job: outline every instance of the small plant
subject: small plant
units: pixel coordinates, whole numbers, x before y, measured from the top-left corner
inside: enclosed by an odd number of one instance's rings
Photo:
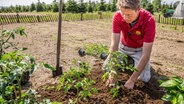
[[[26,36],[28,35],[24,32],[24,28],[18,28],[10,31],[8,30],[3,30],[1,35],[0,36],[0,59],[2,55],[5,54],[7,49],[11,47],[12,47],[12,48],[17,50],[17,48],[15,44],[9,41],[11,39],[15,39],[15,34],[22,36]],[[25,49],[24,47],[23,49]]]
[[[58,85],[56,89],[59,90],[63,88],[61,87],[63,87],[66,93],[67,93],[72,90],[76,91],[76,98],[75,100],[71,100],[70,98],[70,102],[75,103],[77,103],[79,98],[83,98],[86,99],[86,98],[91,96],[92,94],[92,92],[96,92],[98,91],[94,88],[89,87],[96,82],[92,81],[94,80],[89,79],[88,80],[85,76],[89,74],[90,74],[89,65],[89,64],[80,61],[80,64],[77,60],[73,60],[73,64],[76,64],[74,65],[78,67],[70,67],[70,70],[64,73],[64,75],[62,75],[60,79],[60,83]]]
[[[36,64],[34,59],[33,58],[26,55],[20,55],[19,56],[18,51],[14,51],[16,52],[10,52],[6,54],[5,54],[1,57],[0,64],[0,86],[0,91],[2,95],[2,98],[9,102],[14,102],[14,98],[16,102],[20,102],[22,97],[21,92],[21,84],[22,80],[23,74],[25,71],[29,71],[31,75],[36,68]],[[10,97],[10,99],[7,99],[7,97]],[[30,79],[26,79],[27,81]]]
[[[89,87],[93,84],[95,84],[95,81],[90,79],[84,78],[83,80],[74,85],[74,86],[77,90],[77,96],[76,100],[77,102],[79,98],[83,98],[86,99],[86,98],[91,96],[93,91],[95,93],[96,93],[99,91],[95,88],[94,88]]]
[[[177,30],[177,25],[172,26],[170,27],[173,28],[175,30]]]
[[[7,30],[3,30],[2,34],[0,36],[0,104],[51,104],[50,100],[47,99],[42,102],[38,102],[36,94],[38,94],[33,90],[29,90],[23,93],[21,91],[22,86],[20,85],[27,83],[30,77],[29,75],[32,74],[37,67],[37,65],[34,58],[28,55],[24,54],[20,54],[20,51],[24,50],[27,48],[22,48],[22,50],[19,50],[16,46],[16,45],[11,42],[9,42],[10,38],[15,39],[15,34],[20,34],[18,35],[25,36],[26,34],[23,28],[19,28],[11,31]],[[50,68],[52,67],[47,64],[43,64],[46,66]],[[9,48],[13,48],[13,50],[6,50]]]
[[[121,86],[117,85],[115,87],[110,90],[110,94],[112,94],[113,98],[118,97],[120,87]]]
[[[57,90],[58,90],[62,89],[60,88],[64,86],[65,92],[68,92],[70,90],[74,83],[75,82],[79,81],[79,80],[89,74],[90,72],[88,64],[84,62],[83,63],[80,67],[78,64],[78,61],[77,60],[73,60],[73,62],[74,66],[78,66],[76,67],[70,67],[70,70],[66,72],[63,72],[65,73],[61,76],[59,85],[57,86]]]
[[[85,53],[88,55],[97,56],[95,57],[100,57],[102,53],[104,54],[108,54],[108,50],[107,46],[106,46],[102,44],[99,44],[96,43],[92,44],[85,44],[84,47]]]
[[[132,66],[134,65],[128,65],[128,62],[127,57],[129,57],[125,54],[122,55],[122,54],[117,51],[115,52],[114,52],[110,54],[111,56],[108,60],[107,65],[103,68],[106,72],[102,77],[103,82],[107,80],[107,78],[112,77],[110,78],[114,79],[115,82],[114,83],[109,85],[110,86],[112,86],[110,93],[114,96],[112,97],[117,97],[118,95],[119,90],[120,88],[119,84],[117,80],[118,80],[117,70],[120,69],[124,72],[125,70],[129,70],[134,71],[137,69]]]
[[[162,98],[162,100],[167,101],[169,101],[173,104],[184,104],[184,80],[183,80],[179,77],[173,77],[172,79],[165,81],[160,81],[161,85],[160,83],[160,86],[163,87],[168,91],[167,94],[165,94]]]

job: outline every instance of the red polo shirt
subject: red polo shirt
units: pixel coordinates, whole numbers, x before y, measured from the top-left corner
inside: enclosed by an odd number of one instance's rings
[[[120,39],[122,43],[126,46],[134,48],[139,48],[143,46],[143,42],[148,42],[146,43],[153,42],[154,40],[155,34],[155,30],[156,26],[155,25],[155,21],[152,15],[147,11],[143,9],[140,9],[139,16],[139,17],[136,24],[131,28],[128,22],[127,24],[126,22],[122,16],[120,11],[116,12],[113,18],[112,27],[113,34],[114,33],[122,33],[121,37]]]

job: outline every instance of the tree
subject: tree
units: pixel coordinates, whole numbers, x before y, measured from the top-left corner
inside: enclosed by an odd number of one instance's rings
[[[141,0],[141,6],[142,8],[146,8],[147,3],[148,5],[148,0]]]
[[[15,9],[16,7],[16,12],[21,12],[21,6],[20,5],[16,5]]]
[[[39,12],[43,11],[43,7],[41,3],[40,4],[40,0],[38,0],[38,2],[36,6],[36,11]]]
[[[111,11],[111,3],[108,3],[106,6],[106,11]]]
[[[68,12],[74,13],[78,13],[78,7],[77,2],[76,2],[73,0],[68,0],[66,6],[67,13]]]
[[[87,6],[87,10],[90,14],[91,11],[92,14],[93,10],[93,7],[91,1],[92,0],[89,0],[88,7]]]
[[[52,11],[52,5],[51,4],[47,4],[45,10],[45,11],[49,12],[47,11]]]
[[[101,0],[101,1],[98,7],[98,11],[106,11],[106,8],[104,0]]]
[[[30,11],[32,12],[32,11],[36,10],[36,6],[33,2],[30,7]]]
[[[41,11],[46,11],[46,3],[44,2],[41,3],[43,10]]]
[[[157,11],[161,9],[161,4],[162,0],[153,0],[154,11]]]
[[[78,6],[78,12],[83,13],[85,13],[87,10],[87,8],[83,1],[84,0],[80,0],[80,2]]]
[[[111,7],[111,12],[115,12],[117,9],[116,2],[118,1],[114,0],[113,1]]]
[[[57,2],[53,2],[52,9],[53,12],[59,12],[59,3]]]
[[[11,5],[9,8],[9,12],[15,12],[15,7]]]
[[[148,10],[152,15],[154,12],[154,8],[152,3],[148,3],[145,9]]]
[[[66,11],[66,5],[63,1],[62,3],[62,12],[65,13]]]
[[[163,4],[162,7],[162,11],[160,11],[164,14],[166,11],[166,10],[170,8],[168,4]]]

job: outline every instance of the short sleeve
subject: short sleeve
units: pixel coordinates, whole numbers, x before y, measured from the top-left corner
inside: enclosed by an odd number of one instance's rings
[[[153,42],[155,37],[156,31],[156,26],[155,21],[153,17],[150,17],[146,23],[145,24],[144,31],[145,35],[144,33],[144,38],[143,42],[149,42],[147,43],[152,42]]]
[[[112,32],[115,33],[120,33],[121,31],[121,17],[122,19],[120,12],[116,12],[113,17],[112,24]]]

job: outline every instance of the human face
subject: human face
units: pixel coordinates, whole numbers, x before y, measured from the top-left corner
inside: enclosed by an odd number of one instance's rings
[[[121,13],[123,17],[127,23],[131,23],[137,19],[139,15],[139,10],[134,10],[130,9],[120,8],[121,12]]]

